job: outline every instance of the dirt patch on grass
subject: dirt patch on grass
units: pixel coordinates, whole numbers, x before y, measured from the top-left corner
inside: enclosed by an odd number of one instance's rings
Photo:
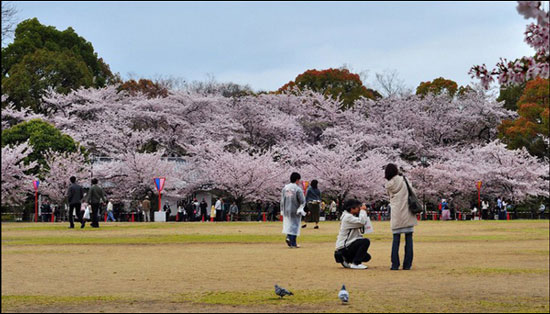
[[[499,222],[424,222],[416,229],[413,271],[389,271],[389,257],[391,246],[389,224],[376,222],[370,252],[373,258],[367,271],[346,270],[334,263],[333,253],[338,223],[322,223],[320,230],[305,229],[299,240],[303,247],[296,250],[286,249],[280,223],[204,224],[109,224],[98,230],[74,230],[56,229],[52,226],[10,224],[2,225],[2,240],[13,238],[54,238],[62,240],[39,245],[19,244],[2,242],[2,312],[45,312],[146,312],[322,312],[329,311],[344,312],[435,311],[439,312],[512,311],[549,312],[549,256],[539,252],[547,252],[549,241],[547,223],[525,221],[503,224]],[[120,239],[145,237],[182,237],[176,242],[143,243],[122,243]],[[275,283],[296,292],[296,296],[280,301],[272,292]],[[343,283],[349,288],[352,301],[348,307],[339,304],[337,293]],[[100,239],[112,242],[81,245],[90,239]],[[207,240],[213,233],[221,242]],[[233,241],[223,241],[224,236]]]

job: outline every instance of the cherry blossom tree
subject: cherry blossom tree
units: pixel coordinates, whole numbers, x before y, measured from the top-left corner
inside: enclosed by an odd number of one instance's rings
[[[27,197],[33,191],[32,182],[35,178],[26,174],[30,170],[37,166],[36,162],[25,164],[23,160],[32,152],[32,149],[27,142],[13,147],[6,146],[2,147],[1,174],[1,184],[2,206],[17,205],[23,204]]]
[[[244,151],[240,151],[232,152],[225,149],[227,143],[219,142],[209,141],[195,149],[196,155],[192,158],[196,165],[196,169],[200,169],[199,180],[195,181],[196,188],[207,186],[224,191],[232,197],[239,205],[244,202],[248,202],[258,200],[264,200],[276,201],[280,200],[280,190],[288,180],[291,171],[283,164],[275,162],[273,152],[269,151],[262,153],[251,153]]]
[[[422,167],[421,163],[416,163],[407,171],[417,184],[417,189],[432,202],[436,202],[441,198],[449,198],[455,200],[462,206],[469,206],[469,201],[475,198],[477,193],[476,184],[479,180],[483,182],[482,193],[491,198],[504,197],[517,201],[523,200],[530,196],[549,196],[548,182],[548,164],[542,162],[528,153],[525,149],[517,150],[510,150],[498,140],[485,145],[476,144],[472,146],[459,148],[448,148],[441,150],[437,159],[431,159],[428,167]]]
[[[487,89],[491,83],[495,81],[495,76],[501,86],[520,84],[537,77],[548,78],[550,71],[550,52],[549,48],[550,20],[550,12],[543,9],[543,3],[540,1],[518,1],[517,12],[527,19],[534,18],[538,22],[527,25],[525,33],[525,42],[536,51],[534,57],[523,57],[514,61],[509,61],[502,58],[493,70],[489,71],[485,64],[472,67],[469,73],[474,78],[480,79],[483,86]]]
[[[375,150],[366,152],[358,150],[361,144],[354,145],[353,143],[341,142],[330,149],[319,144],[301,147],[285,148],[280,151],[287,152],[291,165],[300,169],[303,180],[318,180],[320,189],[327,195],[332,195],[341,205],[346,198],[354,198],[371,201],[383,198],[386,193],[384,187],[384,166],[393,160],[396,156],[387,155]]]
[[[497,138],[497,127],[503,119],[513,119],[517,114],[506,110],[480,90],[474,90],[453,98],[443,95],[413,96],[378,100],[360,99],[349,110],[343,110],[340,101],[307,90],[288,93],[229,98],[216,95],[203,95],[171,90],[165,98],[150,98],[140,94],[130,95],[111,86],[101,89],[81,89],[67,95],[51,94],[45,99],[42,117],[85,146],[94,162],[88,166],[92,175],[98,178],[111,195],[122,200],[140,197],[148,191],[155,191],[152,178],[158,176],[167,177],[165,194],[182,195],[206,187],[221,190],[241,203],[258,199],[278,201],[280,190],[293,170],[301,171],[305,179],[318,179],[326,194],[341,200],[351,196],[371,201],[385,196],[382,166],[390,162],[400,165],[411,178],[418,191],[435,200],[443,193],[451,193],[454,198],[467,200],[472,192],[472,180],[486,179],[472,177],[484,173],[480,169],[494,169],[498,163],[469,161],[473,150],[482,161],[489,152],[501,154],[500,146],[490,144]],[[519,199],[529,195],[524,188],[534,177],[517,175],[516,180],[508,180],[505,186],[492,185]],[[2,111],[2,127],[37,117],[30,113],[9,108]],[[522,155],[504,155],[511,160],[519,160],[504,169],[514,174],[521,170]],[[428,157],[430,166],[424,168],[419,162],[421,157]],[[184,162],[167,161],[167,157],[180,157]],[[109,157],[110,162],[97,162],[99,156]],[[58,175],[63,184],[69,175]],[[548,165],[548,161],[541,161],[538,165]],[[486,153],[477,152],[486,147]],[[486,173],[487,178],[497,175]]]
[[[64,153],[53,151],[48,151],[45,155],[46,165],[46,174],[45,174],[41,190],[41,194],[48,196],[54,203],[61,204],[65,202],[66,200],[67,191],[70,185],[70,177],[75,176],[78,182],[82,183],[90,179],[90,167],[89,163],[81,153]]]
[[[113,160],[96,164],[93,169],[95,177],[99,178],[106,188],[111,197],[121,200],[130,200],[142,197],[148,192],[156,191],[153,178],[158,177],[163,177],[167,179],[162,193],[166,195],[177,196],[185,192],[190,182],[185,181],[189,178],[187,166],[180,162],[166,160],[162,157],[163,151],[154,153],[147,153],[129,152],[119,156],[120,159]]]

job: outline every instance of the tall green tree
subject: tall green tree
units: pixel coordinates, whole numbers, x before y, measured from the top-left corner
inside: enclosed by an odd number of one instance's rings
[[[46,90],[51,89],[61,93],[67,93],[71,90],[81,87],[101,87],[118,78],[110,70],[109,66],[97,55],[91,43],[79,35],[70,27],[63,31],[59,31],[55,27],[43,25],[35,18],[34,18],[23,21],[17,26],[13,43],[2,49],[1,55],[2,89],[3,94],[8,95],[7,102],[12,102],[17,108],[24,107],[30,107],[36,110],[41,98]]]
[[[525,83],[522,84],[509,86],[505,87],[501,87],[499,95],[496,101],[503,102],[503,107],[509,110],[518,111],[518,103],[522,95],[525,88]]]
[[[79,148],[79,144],[68,135],[64,134],[52,125],[40,119],[34,119],[29,121],[20,123],[10,128],[3,130],[1,136],[2,147],[7,145],[14,146],[28,141],[33,150],[24,161],[28,163],[36,160],[40,166],[44,167],[46,164],[45,157],[45,153],[49,150],[60,152],[77,152]],[[36,174],[38,167],[33,170]],[[84,152],[83,147],[80,152]]]
[[[378,99],[383,96],[376,91],[365,87],[358,74],[351,73],[349,70],[344,68],[336,69],[330,69],[324,70],[308,70],[296,77],[294,81],[291,81],[279,89],[278,92],[290,91],[296,88],[300,90],[311,89],[335,100],[338,96],[342,102],[343,108],[347,108],[352,107],[355,101],[361,97],[372,99]]]

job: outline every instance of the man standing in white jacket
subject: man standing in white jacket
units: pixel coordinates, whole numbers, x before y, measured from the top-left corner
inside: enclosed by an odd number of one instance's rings
[[[216,221],[223,221],[222,212],[223,214],[223,199],[221,198],[219,198],[216,203],[215,205]]]
[[[344,204],[344,211],[341,217],[341,224],[339,233],[336,244],[336,250],[342,252],[342,256],[345,258],[342,264],[345,268],[358,269],[366,269],[369,268],[361,263],[367,262],[372,258],[368,253],[368,249],[370,245],[370,240],[366,238],[363,238],[364,229],[367,222],[367,215],[366,206],[357,200],[347,200]]]

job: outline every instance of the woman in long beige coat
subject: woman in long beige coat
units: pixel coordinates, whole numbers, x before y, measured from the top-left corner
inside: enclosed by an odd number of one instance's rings
[[[414,228],[417,224],[416,216],[410,212],[408,205],[408,191],[405,179],[398,171],[396,164],[388,164],[385,168],[385,177],[388,181],[385,186],[390,198],[391,214],[391,225],[393,236],[393,241],[391,259],[392,265],[391,270],[398,270],[400,265],[399,250],[401,234],[405,233],[405,256],[402,269],[407,270],[411,269],[413,258],[413,234]]]

